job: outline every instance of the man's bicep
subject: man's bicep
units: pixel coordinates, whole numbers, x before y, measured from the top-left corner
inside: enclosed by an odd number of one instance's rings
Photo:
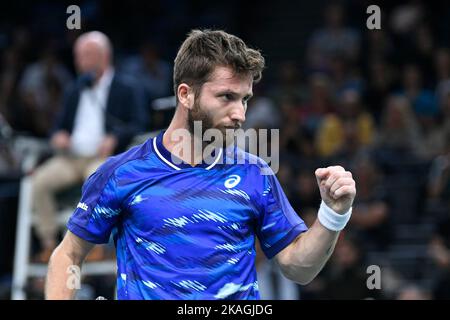
[[[67,227],[70,231],[86,241],[98,244],[107,243],[110,237],[111,232],[117,222],[122,210],[121,205],[121,199],[116,195],[119,193],[115,177],[111,173],[106,176],[100,172],[101,168],[88,179],[83,188],[82,197],[74,212],[67,223]]]
[[[260,197],[261,209],[259,213],[257,228],[257,234],[261,244],[261,248],[269,259],[273,257],[280,252],[296,239],[300,234],[308,229],[303,221],[291,206],[276,177],[274,175],[265,177],[265,182],[264,189],[261,193]]]
[[[290,265],[292,260],[292,256],[295,252],[295,248],[298,247],[298,243],[303,240],[302,239],[306,232],[303,232],[298,235],[294,240],[283,249],[275,255],[275,259],[278,264],[282,267]]]
[[[75,262],[82,262],[86,256],[95,245],[94,243],[85,240],[68,230],[62,242],[62,247],[65,253]]]

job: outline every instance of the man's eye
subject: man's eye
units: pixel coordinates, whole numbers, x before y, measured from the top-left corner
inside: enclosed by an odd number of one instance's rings
[[[225,94],[222,96],[225,101],[229,101],[233,100],[233,96],[230,94]]]
[[[249,101],[252,97],[252,95],[248,95],[244,97],[243,101],[244,103],[248,103]]]

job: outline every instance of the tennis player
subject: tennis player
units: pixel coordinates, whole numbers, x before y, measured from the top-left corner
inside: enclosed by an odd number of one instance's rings
[[[307,284],[319,273],[332,253],[339,234],[349,220],[356,191],[351,173],[339,166],[316,169],[315,174],[322,199],[316,221],[309,229],[290,205],[275,175],[262,173],[268,171],[268,164],[232,145],[218,145],[213,148],[212,161],[205,161],[203,151],[183,152],[178,146],[181,139],[200,139],[194,132],[194,122],[201,121],[203,134],[209,129],[216,129],[222,132],[238,128],[244,122],[248,99],[252,96],[252,84],[259,81],[264,67],[264,60],[259,51],[248,48],[240,38],[221,31],[193,30],[178,50],[174,68],[174,88],[177,101],[177,108],[169,127],[154,138],[119,155],[109,158],[84,184],[80,202],[67,224],[68,232],[50,259],[46,285],[46,299],[73,299],[77,290],[67,285],[70,267],[81,266],[85,257],[95,244],[107,243],[112,235],[116,246],[117,264],[117,299],[260,299],[255,267],[255,240],[257,236],[266,257],[276,259],[286,277],[300,284]],[[192,135],[180,139],[179,130],[185,130]]]

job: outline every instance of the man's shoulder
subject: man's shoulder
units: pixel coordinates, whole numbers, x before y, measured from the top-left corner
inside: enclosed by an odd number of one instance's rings
[[[228,158],[233,152],[235,153],[233,156],[235,164],[240,165],[246,166],[249,170],[258,170],[259,174],[264,175],[273,174],[271,168],[267,162],[262,158],[254,154],[248,152],[238,147],[232,151],[228,151]]]
[[[155,162],[151,160],[153,152],[153,148],[151,147],[153,138],[149,138],[144,142],[131,148],[124,152],[110,157],[93,173],[89,177],[84,183],[82,190],[83,194],[86,192],[92,194],[99,194],[103,192],[102,190],[109,188],[110,191],[118,187],[125,187],[125,189],[142,179],[146,179],[148,175],[154,172],[152,169],[156,168]],[[117,196],[119,191],[115,190]]]
[[[152,151],[151,144],[152,137],[148,139],[148,140],[125,151],[116,155],[110,157],[97,169],[97,173],[105,176],[118,175],[122,168],[132,166],[137,162],[144,160],[149,157]]]

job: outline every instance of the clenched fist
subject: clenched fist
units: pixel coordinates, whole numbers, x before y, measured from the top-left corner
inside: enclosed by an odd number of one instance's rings
[[[331,166],[326,168],[320,168],[315,171],[317,181],[320,191],[321,197],[325,204],[336,212],[342,214],[346,213],[352,206],[356,193],[355,181],[353,180],[351,172],[347,171],[342,166]]]

